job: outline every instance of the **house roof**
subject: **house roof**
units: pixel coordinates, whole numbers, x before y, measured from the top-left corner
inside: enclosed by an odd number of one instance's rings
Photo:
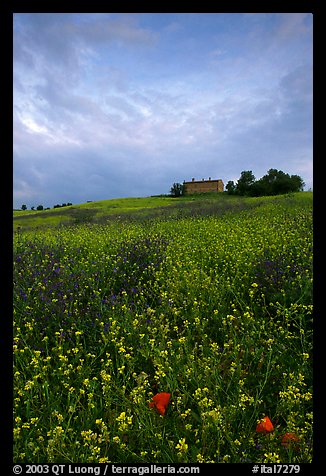
[[[207,183],[218,182],[222,182],[222,179],[213,179],[209,180],[196,180],[188,181],[184,181],[185,184],[202,183]]]

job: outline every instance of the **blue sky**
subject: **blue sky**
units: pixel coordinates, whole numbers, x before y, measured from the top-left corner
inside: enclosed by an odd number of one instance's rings
[[[257,180],[273,167],[302,177],[307,189],[312,187],[313,150],[312,137],[312,33],[313,18],[311,13],[186,13],[170,14],[164,13],[104,14],[14,13],[14,207],[42,205],[52,207],[57,203],[70,202],[75,203],[119,197],[145,196],[168,193],[173,182],[210,177],[236,181],[243,170],[252,170]]]

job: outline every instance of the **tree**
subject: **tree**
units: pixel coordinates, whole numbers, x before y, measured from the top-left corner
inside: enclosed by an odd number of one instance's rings
[[[259,196],[264,196],[284,194],[292,192],[298,192],[303,190],[305,184],[301,177],[297,175],[290,175],[280,170],[272,168],[262,177],[256,181],[252,171],[243,171],[235,187],[235,191],[233,188],[233,182],[229,181],[226,187],[229,193],[235,193],[240,195]]]
[[[43,210],[43,205],[38,205],[37,208],[38,211]]]
[[[226,185],[226,189],[228,194],[232,195],[236,193],[236,187],[234,183],[234,181],[228,181]]]
[[[301,177],[297,175],[291,175],[291,180],[292,190],[290,191],[294,192],[299,191],[303,191],[305,184],[305,183]]]
[[[276,195],[280,193],[286,193],[286,182],[287,178],[285,173],[276,169],[269,169],[266,175],[265,175],[259,180],[263,186],[264,191],[264,195]]]
[[[255,181],[255,177],[252,172],[253,171],[242,171],[239,179],[237,182],[236,188],[236,192],[241,195],[250,195],[250,190]]]
[[[262,196],[266,195],[265,191],[265,187],[263,183],[260,178],[260,180],[255,181],[252,185],[250,189],[250,195],[253,196],[257,197],[258,196]]]
[[[252,194],[256,196],[267,195],[275,195],[284,194],[292,192],[298,192],[303,190],[304,184],[302,178],[297,175],[290,175],[280,170],[274,169],[269,169],[266,175],[265,175],[259,180],[255,183],[252,190]]]
[[[185,194],[185,188],[184,184],[176,183],[174,183],[171,188],[170,191],[171,196],[175,197],[179,197]]]
[[[26,204],[23,204],[21,207],[22,210],[27,210],[27,208]]]

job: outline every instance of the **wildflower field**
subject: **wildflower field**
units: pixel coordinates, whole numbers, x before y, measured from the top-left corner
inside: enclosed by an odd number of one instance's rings
[[[205,203],[176,212],[148,217],[144,214],[133,220],[124,219],[15,232],[14,241],[14,461],[29,463],[153,463],[247,463],[303,463],[312,461],[312,193],[303,192],[287,196],[242,198],[242,207],[218,209],[225,197],[205,208]]]

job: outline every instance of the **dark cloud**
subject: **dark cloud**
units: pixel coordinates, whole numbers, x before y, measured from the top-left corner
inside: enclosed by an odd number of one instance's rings
[[[312,89],[311,20],[304,14],[295,17],[270,14],[262,16],[179,16],[91,14],[17,14],[14,23],[14,182],[15,206],[41,204],[48,206],[65,201],[74,203],[117,196],[141,196],[168,192],[172,183],[193,177],[218,177],[225,181],[237,179],[242,170],[251,170],[259,177],[272,167],[291,173],[301,173],[308,186],[312,186]]]

